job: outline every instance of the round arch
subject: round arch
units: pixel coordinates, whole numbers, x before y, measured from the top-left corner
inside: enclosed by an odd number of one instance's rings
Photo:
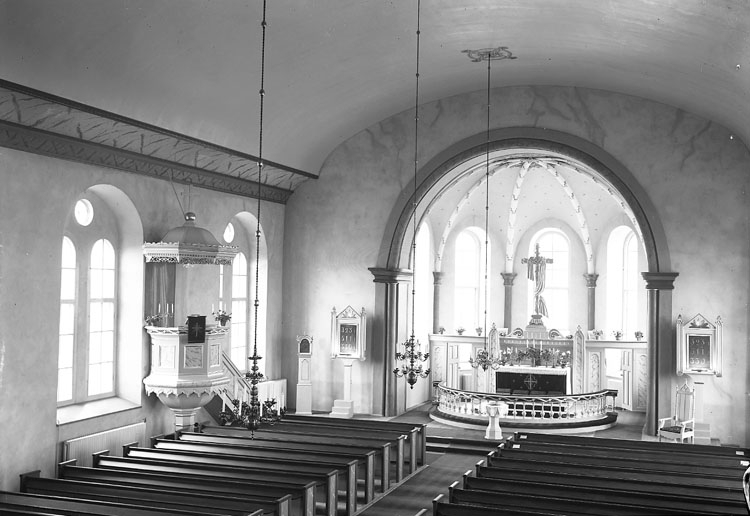
[[[671,291],[676,273],[672,272],[670,255],[665,232],[659,216],[648,194],[627,168],[608,152],[589,141],[577,136],[559,131],[530,127],[515,127],[491,130],[488,140],[486,133],[467,138],[442,151],[424,165],[417,173],[416,192],[412,185],[403,188],[390,214],[379,249],[378,260],[379,267],[371,269],[378,283],[390,283],[408,280],[411,243],[408,229],[413,216],[423,218],[429,211],[432,202],[456,182],[444,180],[455,168],[475,168],[477,158],[489,152],[523,155],[524,151],[547,152],[570,159],[593,171],[601,181],[620,196],[624,207],[630,209],[643,240],[648,270],[642,273],[647,284],[648,296],[649,356],[649,385],[646,412],[646,432],[654,436],[659,412],[669,411],[669,381],[659,382],[660,375],[668,376],[673,358],[671,348],[665,343],[671,340],[671,322],[662,315],[671,313]],[[401,405],[398,400],[389,400],[390,393],[398,392],[391,380],[385,379],[384,404],[387,412]],[[385,317],[385,335],[394,336],[399,325],[398,316]],[[392,338],[386,338],[386,349],[395,351],[396,341]],[[384,375],[390,371],[386,366]]]
[[[621,195],[633,213],[642,234],[647,257],[648,272],[671,271],[671,261],[664,230],[653,204],[645,191],[626,167],[604,150],[588,141],[573,135],[552,130],[519,127],[494,130],[490,134],[490,152],[509,152],[533,149],[566,156],[591,169]],[[475,135],[452,146],[431,159],[418,173],[417,182],[416,201],[425,214],[424,207],[440,194],[439,183],[442,178],[456,168],[486,153],[486,135]],[[415,191],[410,184],[403,189],[391,213],[380,248],[379,261],[390,269],[404,269],[409,267],[410,238],[407,232],[414,211]]]

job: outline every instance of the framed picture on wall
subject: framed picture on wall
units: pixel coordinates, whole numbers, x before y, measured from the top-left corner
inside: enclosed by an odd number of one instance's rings
[[[346,358],[364,360],[366,348],[366,316],[364,308],[358,313],[350,305],[344,310],[337,313],[335,306],[331,314],[331,332],[332,354],[332,358]]]
[[[700,313],[685,323],[679,315],[676,326],[677,346],[677,374],[705,374],[721,376],[722,372],[722,325],[721,318],[717,317],[715,324],[708,322]]]

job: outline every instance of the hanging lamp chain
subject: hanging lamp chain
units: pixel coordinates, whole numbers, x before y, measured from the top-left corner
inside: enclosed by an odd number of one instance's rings
[[[416,252],[417,224],[417,203],[418,146],[419,124],[419,79],[420,37],[421,33],[420,26],[421,0],[417,0],[417,19],[416,42],[416,61],[415,111],[414,163],[414,187],[413,210],[413,220],[412,261],[412,318],[411,339],[415,340],[415,323],[416,279],[416,265],[417,261]]]

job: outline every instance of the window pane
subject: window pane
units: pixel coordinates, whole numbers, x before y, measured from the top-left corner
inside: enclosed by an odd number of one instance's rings
[[[88,390],[88,396],[99,394],[104,391],[100,391],[101,375],[101,368],[99,364],[90,364],[89,367]]]
[[[75,300],[76,284],[76,273],[75,269],[62,269],[61,274],[61,300]]]
[[[102,286],[101,297],[104,298],[110,299],[114,298],[115,286],[115,270],[103,270],[102,273]]]
[[[103,271],[96,269],[91,269],[89,274],[90,288],[90,299],[101,299],[103,296]]]
[[[99,363],[101,360],[101,333],[97,332],[94,332],[89,335],[89,348],[88,363],[91,364]]]
[[[100,333],[100,344],[101,362],[112,362],[114,353],[114,335],[112,331],[109,331]]]
[[[62,268],[69,268],[76,269],[76,252],[75,247],[71,240],[67,237],[64,236],[62,246],[62,255],[61,264]]]
[[[72,399],[72,368],[58,369],[58,377],[57,400],[59,402],[67,401]]]
[[[58,369],[72,368],[73,362],[73,335],[61,335],[59,339]]]
[[[64,303],[60,305],[59,334],[64,335],[72,335],[74,332],[74,325],[75,321],[74,310],[74,305],[69,303]]]
[[[114,330],[114,302],[105,302],[101,304],[101,331],[109,331]]]
[[[99,393],[104,393],[113,391],[113,366],[112,362],[105,362],[101,364],[101,372],[99,389]]]
[[[243,253],[238,253],[233,262],[232,289],[232,298],[247,298],[247,262]]]
[[[89,316],[90,320],[89,329],[90,332],[96,332],[101,330],[102,312],[102,303],[98,302],[91,302],[89,310],[90,310]]]

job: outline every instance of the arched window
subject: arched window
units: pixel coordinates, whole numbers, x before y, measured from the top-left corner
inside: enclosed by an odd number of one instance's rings
[[[60,308],[58,367],[58,380],[57,399],[58,403],[73,401],[73,372],[76,318],[76,286],[77,282],[76,273],[77,262],[75,244],[67,237],[63,237],[62,246]]]
[[[247,358],[249,354],[247,343],[248,343],[248,327],[247,323],[248,305],[248,267],[247,260],[244,253],[240,252],[235,257],[232,264],[231,289],[231,311],[232,315],[231,326],[231,359],[240,370],[245,371],[246,367]]]
[[[118,241],[119,234],[115,216],[97,196],[92,195],[90,199],[80,199],[76,204],[62,240],[59,331],[58,346],[58,378],[57,401],[59,406],[82,403],[108,397],[115,396],[117,355],[117,309],[118,251],[112,243]]]
[[[91,251],[89,271],[89,339],[87,359],[88,373],[88,396],[94,396],[108,394],[113,394],[114,388],[115,321],[115,298],[116,274],[115,251],[111,243],[105,239],[99,239],[94,244]]]
[[[567,330],[569,325],[569,241],[562,231],[552,228],[547,228],[538,233],[531,239],[528,257],[534,256],[538,245],[541,257],[553,260],[545,265],[545,282],[544,289],[541,295],[547,307],[548,317],[542,319],[548,329]],[[535,283],[529,280],[529,318],[535,313],[534,306]]]
[[[611,232],[607,244],[607,327],[613,331],[621,331],[626,335],[632,335],[637,328],[638,316],[638,240],[633,230],[626,226],[619,226]]]
[[[455,246],[454,303],[454,321],[456,328],[462,327],[468,330],[472,330],[484,324],[485,285],[485,232],[476,226],[464,230],[457,236]]]

